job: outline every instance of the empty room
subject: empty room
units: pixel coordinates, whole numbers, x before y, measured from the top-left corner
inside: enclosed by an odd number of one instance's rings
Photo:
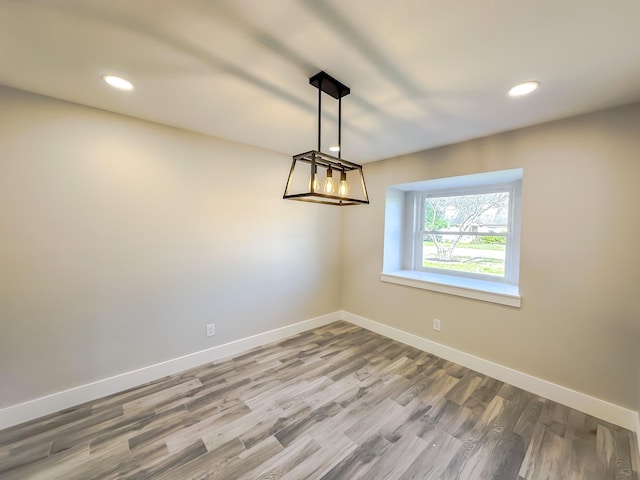
[[[212,479],[640,480],[640,216],[640,3],[636,0],[493,1],[379,0],[0,0],[0,479]]]

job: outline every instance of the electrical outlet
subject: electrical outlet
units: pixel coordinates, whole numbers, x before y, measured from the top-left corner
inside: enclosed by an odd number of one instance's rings
[[[206,327],[206,335],[209,336],[214,336],[215,334],[215,324],[208,324]]]
[[[441,329],[441,320],[439,319],[434,318],[433,321],[433,328],[434,330],[439,332]]]

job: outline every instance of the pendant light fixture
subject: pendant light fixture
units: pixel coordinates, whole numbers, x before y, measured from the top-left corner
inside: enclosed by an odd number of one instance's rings
[[[369,201],[362,166],[342,159],[341,130],[341,104],[342,98],[350,93],[351,89],[322,71],[309,78],[309,83],[318,89],[318,145],[317,150],[313,150],[293,156],[293,159],[283,198],[293,200],[312,202],[339,206],[369,204]],[[322,92],[338,100],[338,146],[330,149],[338,151],[338,157],[321,152],[322,102]]]

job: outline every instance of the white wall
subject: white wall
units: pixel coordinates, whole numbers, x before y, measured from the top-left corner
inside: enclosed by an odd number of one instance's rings
[[[0,408],[310,318],[340,309],[340,239],[341,217],[340,209],[281,200],[291,157],[6,88],[0,86],[0,386]],[[216,322],[216,337],[205,337],[205,324]]]
[[[368,209],[345,210],[343,237],[343,309],[506,366],[628,408],[638,409],[638,356],[640,332],[639,294],[640,276],[640,104],[635,104],[365,165],[365,174],[372,204]],[[520,167],[524,168],[521,255],[520,275],[523,306],[519,309],[381,282],[385,188],[394,184]],[[432,318],[442,319],[442,331],[438,334],[431,329]]]

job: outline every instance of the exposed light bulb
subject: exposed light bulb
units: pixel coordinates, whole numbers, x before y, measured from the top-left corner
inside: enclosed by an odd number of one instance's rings
[[[345,171],[341,171],[341,175],[339,189],[339,194],[344,197],[348,194],[348,187],[346,179],[346,173]]]
[[[319,183],[317,177],[317,166],[314,165],[311,177],[309,181],[308,188],[311,192],[315,192],[319,191]]]
[[[332,177],[332,170],[330,166],[327,171],[325,185],[324,184],[324,189],[325,193],[333,193],[334,189],[334,183]]]

